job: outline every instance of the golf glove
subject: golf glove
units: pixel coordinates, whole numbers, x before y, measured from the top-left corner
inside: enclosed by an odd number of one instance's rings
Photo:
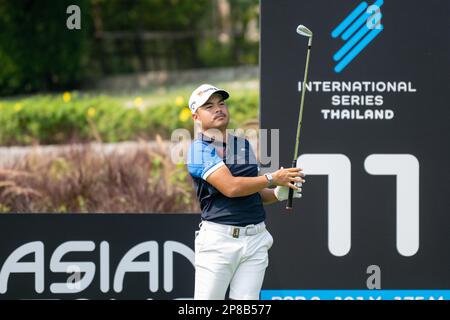
[[[274,194],[278,201],[283,201],[288,199],[289,193],[289,189],[291,188],[284,186],[277,186],[274,190]],[[293,190],[293,198],[301,198],[302,196],[301,191],[302,193],[302,189],[301,188],[297,190]],[[302,187],[302,183],[298,182],[294,184],[298,187]]]

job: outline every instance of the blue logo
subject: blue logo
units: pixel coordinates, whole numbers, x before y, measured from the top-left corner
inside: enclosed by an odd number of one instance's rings
[[[380,9],[384,2],[383,0],[377,0],[373,5],[369,6],[365,1],[359,4],[331,33],[332,38],[337,38],[340,36],[342,40],[347,41],[333,56],[333,60],[337,63],[334,69],[336,73],[340,73],[353,59],[359,55],[366,46],[382,32],[383,28],[381,21],[382,16]]]

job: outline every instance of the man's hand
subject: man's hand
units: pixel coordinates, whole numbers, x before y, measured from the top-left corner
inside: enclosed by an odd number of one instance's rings
[[[273,183],[277,186],[284,186],[296,190],[299,188],[294,184],[299,183],[304,183],[305,181],[306,180],[302,179],[305,175],[301,171],[304,169],[300,168],[289,168],[285,169],[282,167],[277,171],[273,173],[272,172],[273,179]]]

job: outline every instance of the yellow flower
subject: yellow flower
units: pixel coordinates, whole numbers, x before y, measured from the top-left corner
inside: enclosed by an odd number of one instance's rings
[[[183,106],[185,102],[184,98],[182,96],[178,96],[175,101],[176,106],[179,107]]]
[[[142,97],[136,97],[134,101],[135,106],[137,107],[141,107],[143,102],[143,101]]]
[[[20,103],[16,103],[14,106],[14,111],[16,112],[20,112],[23,108],[22,104]]]
[[[63,97],[63,101],[66,103],[70,102],[71,98],[71,96],[70,92],[64,92]]]
[[[87,114],[88,118],[94,118],[96,114],[96,109],[92,107],[90,107],[89,109],[88,107]]]
[[[179,116],[179,120],[183,122],[184,122],[188,121],[191,117],[191,112],[189,108],[185,107],[180,113]]]

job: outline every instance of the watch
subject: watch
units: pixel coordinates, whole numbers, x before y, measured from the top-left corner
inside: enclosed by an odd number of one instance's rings
[[[264,175],[268,181],[268,187],[272,187],[273,185],[273,178],[271,174],[269,173],[268,173],[264,174]]]

